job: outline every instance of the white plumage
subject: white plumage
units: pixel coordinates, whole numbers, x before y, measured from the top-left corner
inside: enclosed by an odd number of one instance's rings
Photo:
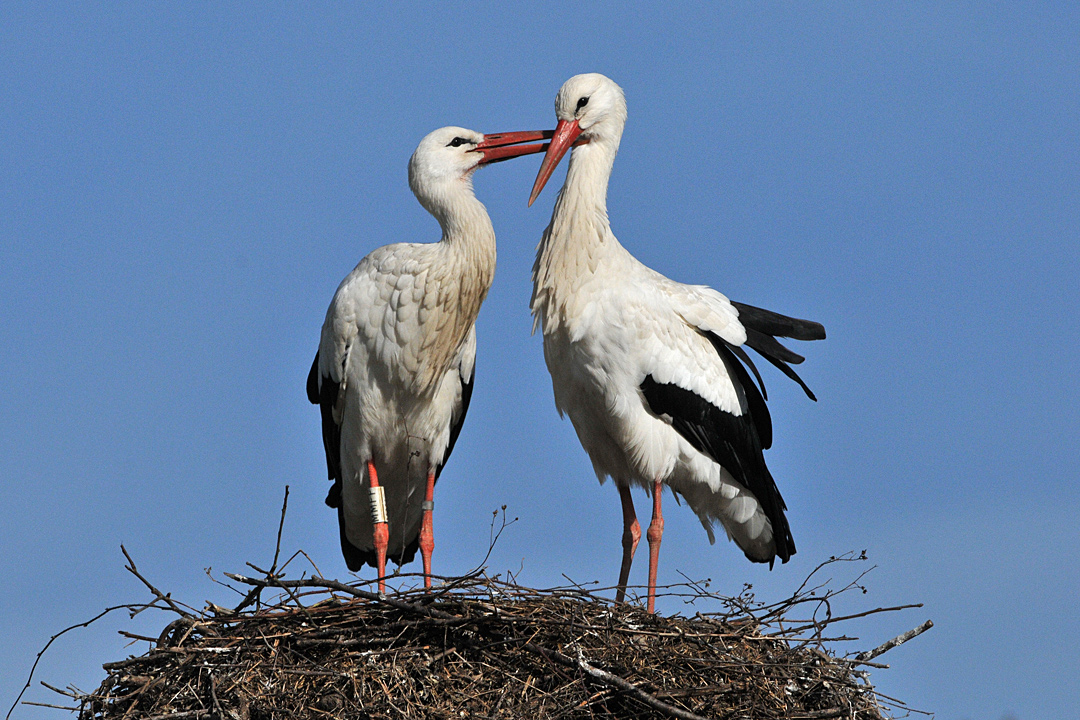
[[[663,485],[686,499],[713,541],[713,528],[718,522],[752,561],[772,563],[777,555],[784,562],[796,551],[784,514],[785,506],[761,454],[771,443],[771,421],[762,395],[740,360],[757,374],[741,346],[748,345],[806,388],[787,364],[803,359],[778,343],[774,335],[807,340],[825,337],[821,326],[733,302],[711,288],[677,283],[639,263],[614,237],[607,218],[606,189],[627,116],[623,90],[602,74],[585,74],[568,79],[555,99],[558,125],[534,187],[531,204],[566,151],[575,143],[565,182],[539,246],[533,276],[532,312],[542,329],[544,351],[558,410],[569,416],[601,482],[610,476],[619,488],[624,510],[624,559],[619,581],[621,599],[640,532],[628,490],[631,485],[645,486],[654,496],[654,520],[648,534],[651,548],[649,606],[653,607],[656,564],[663,524],[659,494]]]
[[[448,127],[434,131],[423,139],[409,161],[409,184],[418,200],[439,222],[443,235],[438,243],[400,243],[380,247],[364,258],[339,286],[327,312],[319,346],[306,386],[310,401],[321,406],[328,475],[334,482],[326,503],[338,509],[341,549],[351,571],[370,563],[384,577],[386,556],[401,564],[411,561],[418,547],[424,556],[425,578],[430,581],[432,487],[452,449],[470,402],[476,349],[475,320],[494,276],[496,256],[495,236],[488,214],[472,192],[471,174],[481,164],[540,151],[542,146],[505,147],[519,141],[539,137],[537,133],[486,136],[464,128]],[[376,483],[385,495],[385,518],[372,505]]]

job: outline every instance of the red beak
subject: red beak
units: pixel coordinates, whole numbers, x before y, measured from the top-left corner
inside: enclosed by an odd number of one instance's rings
[[[541,166],[528,202],[530,207],[544,187],[560,161],[569,149],[574,146],[582,131],[576,119],[572,121],[560,120],[553,134],[546,154]]]
[[[481,153],[483,157],[479,164],[483,165],[518,157],[542,152],[548,148],[547,143],[539,143],[527,145],[520,144],[552,138],[553,131],[523,131],[515,132],[484,134],[484,139],[472,150]]]

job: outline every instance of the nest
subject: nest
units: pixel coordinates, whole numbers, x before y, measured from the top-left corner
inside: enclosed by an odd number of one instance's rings
[[[93,693],[62,692],[78,700],[78,720],[223,720],[415,718],[842,718],[878,720],[898,705],[877,695],[860,665],[876,666],[867,653],[847,659],[831,655],[824,630],[845,617],[794,621],[788,616],[807,601],[820,611],[836,593],[806,590],[775,606],[756,604],[748,595],[722,600],[727,609],[688,617],[651,615],[636,605],[618,604],[577,586],[536,590],[479,574],[446,582],[431,592],[413,590],[381,596],[358,585],[313,577],[290,581],[267,571],[262,578],[227,576],[252,588],[241,607],[232,611],[212,605],[196,615],[155,589],[154,607],[171,605],[182,614],[165,628],[146,654],[106,664],[107,677]],[[693,584],[666,590],[692,601],[719,599]],[[281,593],[267,603],[260,596],[269,587]]]
[[[858,589],[865,571],[839,589],[815,580],[830,564],[865,561],[865,555],[850,554],[823,562],[790,598],[770,605],[756,601],[749,586],[735,599],[711,594],[705,584],[691,582],[662,589],[698,611],[691,616],[659,616],[603,596],[610,588],[588,590],[578,585],[540,590],[521,587],[512,578],[488,577],[481,568],[462,578],[445,578],[432,590],[417,588],[380,595],[361,582],[345,583],[315,575],[286,580],[284,566],[263,570],[249,563],[262,577],[225,574],[243,600],[232,610],[209,603],[200,611],[179,602],[150,584],[124,549],[130,571],[153,593],[150,602],[117,606],[54,636],[37,658],[61,635],[123,608],[133,615],[154,607],[176,615],[155,639],[121,631],[122,635],[151,643],[147,653],[104,665],[107,676],[93,693],[45,686],[75,701],[79,720],[276,720],[400,718],[683,718],[820,719],[879,720],[906,706],[875,691],[864,667],[881,667],[873,658],[931,627],[930,621],[870,651],[838,658],[829,645],[849,638],[832,630],[842,621],[919,605],[879,608],[841,617],[832,614],[837,595]]]

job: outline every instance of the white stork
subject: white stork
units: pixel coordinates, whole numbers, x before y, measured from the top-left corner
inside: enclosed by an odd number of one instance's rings
[[[640,532],[629,487],[642,485],[653,497],[653,516],[647,534],[650,550],[647,609],[654,612],[657,563],[663,528],[661,494],[663,486],[687,500],[713,542],[717,522],[752,561],[772,564],[776,556],[785,562],[796,552],[781,496],[762,455],[772,442],[772,430],[761,378],[742,346],[749,346],[799,384],[811,399],[815,397],[788,364],[804,360],[775,340],[776,335],[807,341],[826,337],[823,326],[734,302],[711,288],[677,283],[641,264],[614,238],[607,218],[606,191],[627,115],[622,88],[600,73],[573,76],[561,87],[555,102],[558,123],[529,200],[531,205],[568,149],[574,145],[565,182],[538,248],[533,274],[532,313],[542,329],[544,350],[559,413],[568,415],[601,483],[612,477],[620,493],[624,521],[623,554],[617,597],[622,602]]]
[[[440,243],[395,243],[374,250],[340,283],[327,312],[318,349],[307,382],[308,399],[321,407],[323,437],[329,478],[334,481],[325,503],[338,510],[341,548],[349,570],[357,571],[366,563],[378,569],[380,592],[385,592],[385,563],[388,556],[401,564],[412,561],[419,546],[423,557],[425,586],[430,587],[434,485],[461,431],[473,387],[477,315],[493,279],[496,257],[495,233],[485,208],[473,193],[471,175],[480,165],[541,151],[546,146],[513,144],[540,138],[541,133],[482,134],[462,128],[448,127],[434,131],[423,139],[409,161],[409,185],[422,206],[438,220],[443,233]]]

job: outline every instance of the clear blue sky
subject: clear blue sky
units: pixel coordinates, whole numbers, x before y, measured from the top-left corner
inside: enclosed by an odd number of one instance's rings
[[[1080,5],[1059,4],[727,4],[691,11],[622,4],[546,3],[519,13],[497,4],[364,6],[129,3],[97,4],[0,3],[0,683],[5,712],[47,636],[111,605],[147,597],[123,568],[122,542],[156,585],[191,603],[232,601],[202,573],[270,563],[283,487],[293,487],[283,546],[305,549],[328,575],[345,576],[333,512],[321,505],[326,489],[318,416],[302,391],[325,308],[339,280],[370,250],[386,242],[436,240],[439,230],[406,188],[406,161],[422,135],[447,123],[492,131],[553,127],[553,95],[570,74],[603,71],[626,89],[630,116],[608,197],[614,232],[638,258],[675,279],[712,285],[734,299],[822,321],[830,339],[807,347],[801,372],[821,400],[815,404],[771,368],[767,375],[777,440],[767,457],[788,503],[799,555],[773,571],[750,564],[725,540],[712,547],[690,512],[669,502],[660,582],[709,577],[725,593],[751,581],[763,599],[780,599],[827,556],[865,548],[876,568],[849,610],[921,601],[926,608],[852,626],[866,649],[932,617],[935,629],[883,658],[893,666],[872,675],[881,690],[946,719],[1077,717],[1080,682],[1078,432],[1080,428]],[[498,232],[500,266],[480,319],[476,391],[463,435],[439,487],[435,560],[439,573],[462,573],[484,556],[491,511],[504,503],[520,521],[507,530],[490,563],[533,586],[617,578],[620,525],[617,493],[598,484],[568,422],[557,418],[538,337],[530,335],[529,270],[562,173],[531,210],[525,204],[537,158],[485,168],[475,181]],[[104,677],[100,665],[130,653],[116,629],[157,634],[166,616],[127,621],[119,615],[61,640],[41,664],[39,679],[90,690]],[[56,712],[24,707],[16,718],[58,717]],[[28,699],[53,703],[58,697],[37,687]]]

